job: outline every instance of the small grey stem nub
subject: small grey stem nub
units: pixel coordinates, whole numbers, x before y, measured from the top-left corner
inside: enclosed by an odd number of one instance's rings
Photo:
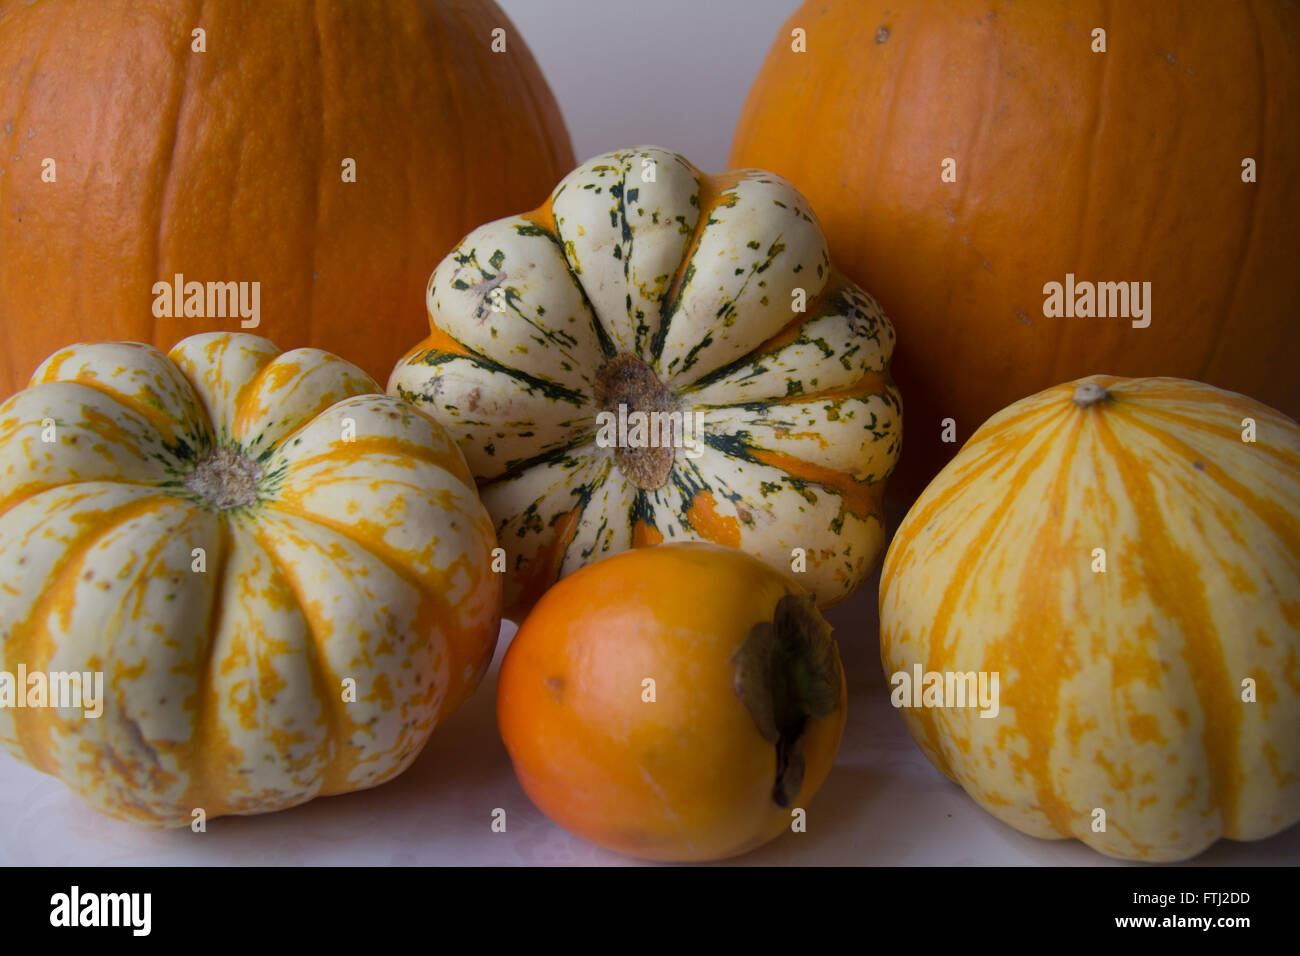
[[[1086,382],[1077,386],[1073,395],[1073,400],[1079,407],[1088,407],[1110,397],[1108,391],[1100,385],[1090,382]]]

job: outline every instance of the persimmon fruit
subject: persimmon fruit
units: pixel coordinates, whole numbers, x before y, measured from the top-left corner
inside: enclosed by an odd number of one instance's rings
[[[501,667],[497,704],[499,728],[524,791],[550,819],[589,842],[635,857],[675,861],[708,861],[739,855],[776,838],[798,818],[829,773],[846,721],[846,685],[837,647],[809,592],[791,577],[740,551],[706,543],[679,543],[632,550],[596,562],[561,580],[545,594],[517,632]]]

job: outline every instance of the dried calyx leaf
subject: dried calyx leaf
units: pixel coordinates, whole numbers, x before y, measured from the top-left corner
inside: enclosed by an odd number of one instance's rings
[[[788,808],[801,790],[805,767],[801,744],[809,719],[830,717],[839,706],[842,683],[840,662],[830,627],[821,616],[811,595],[790,593],[779,599],[772,621],[758,622],[733,657],[736,664],[734,688],[749,712],[761,736],[776,747],[777,769],[771,798],[779,807]]]

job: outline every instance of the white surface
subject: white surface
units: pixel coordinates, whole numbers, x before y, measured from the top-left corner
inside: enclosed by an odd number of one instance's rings
[[[436,732],[411,769],[399,779],[374,790],[318,800],[299,808],[255,817],[227,817],[209,821],[207,832],[149,830],[106,818],[86,807],[61,784],[0,753],[0,865],[388,865],[637,864],[567,834],[536,810],[518,785],[496,729],[494,706],[497,667],[508,640],[502,640],[490,675],[466,705]],[[891,865],[1114,864],[1076,841],[1044,841],[1024,836],[986,814],[926,761],[890,704],[879,662],[874,579],[844,605],[828,612],[841,647],[850,693],[847,725],[834,770],[808,809],[807,833],[790,833],[733,863],[769,865]],[[1293,865],[1300,861],[1300,826],[1270,840],[1248,845],[1222,840],[1192,863]],[[491,832],[493,809],[506,810],[506,833]]]
[[[534,54],[564,114],[578,162],[620,148],[654,144],[678,152],[706,173],[722,172],[744,100],[781,25],[799,6],[798,0],[584,0],[497,0]]]

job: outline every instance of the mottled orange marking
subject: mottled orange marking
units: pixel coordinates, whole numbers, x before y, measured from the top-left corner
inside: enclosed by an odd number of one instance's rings
[[[142,400],[142,395],[119,391],[95,372],[93,368],[83,365],[72,376],[64,377],[50,373],[42,378],[43,382],[68,382],[85,386],[105,395],[142,418],[165,438],[172,441],[181,429],[180,424],[173,415],[170,404],[165,401],[166,392],[161,390],[158,397],[164,401],[165,410]],[[31,384],[37,384],[34,377]]]
[[[114,420],[97,409],[83,405],[81,409],[82,419],[80,423],[90,431],[102,437],[105,441],[118,445],[143,460],[147,456],[136,435],[126,430]]]
[[[553,206],[553,195],[549,195],[538,208],[522,214],[521,218],[525,219],[543,230],[553,237],[558,239],[559,233],[558,226],[555,220]]]
[[[701,173],[700,180],[699,205],[699,216],[691,237],[684,250],[682,258],[662,301],[666,303],[676,302],[682,283],[685,278],[688,264],[691,262],[701,243],[710,214],[722,203],[728,201],[726,192],[749,177],[739,172],[729,172],[712,176]]]
[[[888,375],[876,372],[868,372],[852,384],[786,396],[768,403],[775,406],[786,406],[813,403],[834,402],[845,399],[861,398],[866,396],[887,394],[892,382]]]
[[[1097,438],[1113,459],[1136,518],[1141,548],[1135,549],[1136,558],[1143,565],[1149,600],[1180,627],[1186,646],[1183,653],[1202,712],[1215,718],[1205,721],[1204,739],[1213,805],[1218,808],[1225,822],[1234,820],[1242,778],[1238,757],[1238,741],[1242,720],[1233,693],[1233,683],[1227,669],[1223,647],[1214,625],[1197,558],[1174,545],[1162,524],[1160,500],[1154,482],[1143,465],[1126,452],[1125,445],[1106,416],[1095,416]],[[1118,423],[1137,425],[1165,442],[1184,447],[1177,439],[1146,426],[1131,415],[1120,415]],[[1208,466],[1206,475],[1236,485],[1213,473],[1219,470]],[[1224,835],[1235,836],[1235,829],[1228,823]],[[1293,554],[1300,550],[1300,542],[1292,542]],[[1259,508],[1274,510],[1260,501]]]
[[[528,564],[510,571],[516,574],[518,586],[515,599],[503,615],[514,620],[522,620],[527,611],[536,603],[557,578],[565,555],[576,534],[581,518],[582,510],[581,506],[558,516],[552,525],[550,536],[546,542],[539,547]]]
[[[716,506],[716,500],[711,491],[697,492],[684,516],[693,529],[706,539],[716,543],[738,548],[741,543],[739,520],[735,517],[719,515]]]
[[[880,512],[884,486],[883,482],[872,483],[856,481],[848,474],[824,466],[811,463],[790,454],[762,449],[754,449],[751,453],[756,461],[775,468],[801,480],[817,484],[839,495],[845,510],[860,517],[866,517]]]
[[[794,319],[768,339],[755,348],[751,354],[756,360],[768,357],[798,339],[805,327],[826,317],[830,312],[822,307],[826,301],[852,283],[846,276],[832,268],[826,284],[818,294],[807,303],[805,312],[796,314]]]
[[[935,614],[929,637],[929,656],[923,663],[926,671],[981,669],[1020,674],[1014,686],[1004,686],[1002,691],[1015,708],[1016,723],[999,729],[999,736],[1026,738],[1030,751],[1028,759],[1014,757],[1005,743],[1004,747],[1018,776],[1034,776],[1039,807],[1059,827],[1061,821],[1068,823],[1068,811],[1054,794],[1048,774],[1051,729],[1056,723],[1057,692],[1063,671],[1042,658],[1049,655],[1041,636],[1064,634],[1058,611],[1041,608],[1040,595],[1050,592],[1056,581],[1034,584],[1026,573],[1019,584],[1020,600],[1028,600],[1028,610],[1005,639],[990,641],[985,662],[956,660],[957,639],[950,633],[954,620],[960,620],[958,604],[968,581],[972,579],[1016,499],[1009,495],[992,508],[954,567]],[[909,521],[910,526],[924,528],[951,507],[961,508],[960,496],[969,486],[964,482],[946,489]],[[940,769],[952,776],[934,709],[922,707],[916,715],[932,752],[941,756]],[[982,459],[967,480],[1004,466],[1012,467],[1018,448],[1005,448]],[[1054,528],[1047,523],[1031,547],[1026,567],[1040,569]],[[1032,458],[1020,464],[1008,486],[1019,487],[1042,462]],[[891,576],[897,572],[887,568],[885,574]],[[1058,478],[1058,493],[1063,480]]]
[[[411,469],[415,460],[422,461],[459,478],[466,473],[464,466],[451,448],[433,449],[424,444],[387,436],[379,437],[359,437],[351,441],[338,439],[324,446],[323,450],[299,456],[290,450],[285,453],[290,462],[290,476],[295,476],[309,467],[335,463],[348,463],[365,456],[380,456],[386,467]],[[316,484],[327,484],[336,479],[326,470],[308,483],[301,478],[296,479],[298,484],[293,488],[300,496]],[[372,490],[393,484],[392,478],[374,479]],[[295,479],[289,476],[286,480],[286,488],[290,487]],[[357,480],[354,475],[348,480]]]
[[[657,545],[663,542],[664,536],[658,529],[642,520],[638,519],[633,528],[632,539],[633,547],[641,547]]]
[[[1168,740],[1159,731],[1159,723],[1157,717],[1153,714],[1137,714],[1130,717],[1128,723],[1129,732],[1134,742],[1139,743],[1152,742],[1160,746],[1167,746]]]
[[[406,364],[417,356],[427,352],[442,353],[460,356],[473,359],[475,354],[434,324],[431,318],[429,335],[404,355],[398,364]]]
[[[385,710],[391,709],[394,702],[394,694],[387,674],[381,671],[375,675],[371,683],[371,692],[366,699],[372,699],[380,701]]]
[[[293,362],[272,361],[262,369],[253,381],[255,387],[251,389],[235,415],[231,430],[232,435],[241,440],[247,439],[250,424],[258,421],[271,410],[269,402],[282,398],[275,393],[283,391],[304,372],[303,366]],[[302,418],[303,425],[310,420],[310,414]],[[329,406],[317,403],[318,410]]]

